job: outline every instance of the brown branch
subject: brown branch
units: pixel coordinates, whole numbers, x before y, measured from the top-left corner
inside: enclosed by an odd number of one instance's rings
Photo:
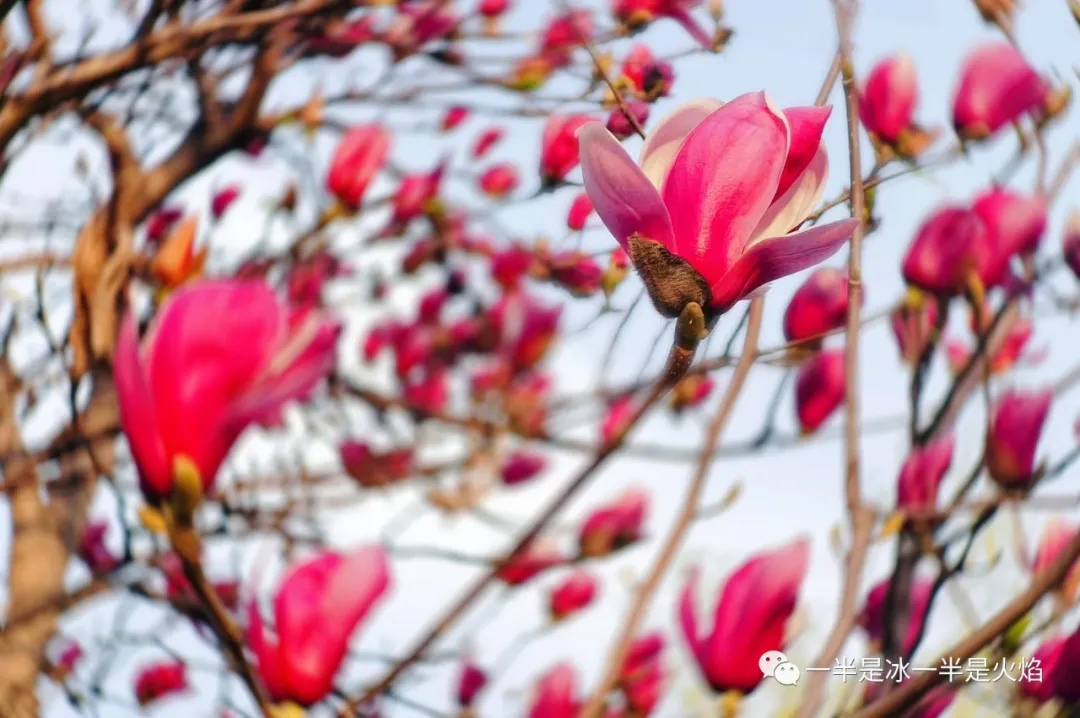
[[[1030,610],[1045,594],[1061,583],[1073,563],[1080,555],[1080,534],[1078,534],[1058,556],[1049,568],[1033,577],[1029,588],[1020,594],[984,624],[941,656],[942,663],[949,659],[961,665],[1005,632]],[[887,716],[901,715],[905,710],[915,705],[927,693],[947,677],[943,671],[924,671],[901,684],[898,688],[854,714],[853,718],[883,718]]]
[[[25,458],[4,463],[2,467],[5,477],[18,477],[20,488],[8,495],[13,527],[9,579],[8,616],[30,615],[39,605],[55,605],[64,593],[63,581],[66,553],[58,532],[54,516],[43,502],[36,479],[36,466]],[[4,706],[4,714],[13,718],[31,718],[40,712],[35,691],[37,677],[44,662],[46,645],[57,624],[58,610],[53,607],[0,632],[0,706]],[[0,365],[0,449],[6,452],[21,448],[21,439],[14,410],[14,402],[21,384],[5,360]]]
[[[241,41],[257,41],[259,33],[291,19],[330,10],[338,4],[336,0],[299,0],[294,3],[263,10],[257,10],[237,15],[220,14],[189,25],[169,24],[120,49],[67,65],[58,65],[49,74],[35,82],[24,92],[8,97],[0,107],[0,149],[6,148],[11,139],[25,124],[30,117],[82,96],[129,73],[185,54],[194,46],[204,41],[217,45]]]
[[[864,230],[865,202],[859,147],[859,125],[858,102],[852,58],[851,33],[858,0],[834,0],[847,120],[849,164],[851,183],[851,214],[859,223],[851,238],[848,264],[849,290],[845,363],[845,497],[852,538],[844,563],[844,579],[837,619],[814,665],[831,665],[846,641],[855,624],[860,585],[867,552],[871,543],[874,521],[873,512],[863,504],[860,485],[859,360],[860,317],[862,304],[861,249]],[[800,707],[798,718],[810,718],[818,708],[823,697],[826,673],[817,673],[809,679],[805,698]]]
[[[498,565],[503,566],[525,550],[530,544],[605,462],[618,450],[627,434],[645,415],[686,373],[694,354],[676,345],[672,347],[663,372],[647,396],[630,417],[622,434],[615,440],[602,446],[589,462],[539,515]],[[349,701],[339,714],[344,718],[388,689],[403,672],[420,658],[452,626],[495,579],[498,571],[498,566],[475,581],[465,592],[436,622],[408,653],[358,699]]]
[[[618,634],[619,638],[608,655],[603,676],[581,714],[582,718],[597,718],[604,709],[606,697],[617,681],[631,643],[636,636],[647,611],[652,597],[673,561],[698,512],[701,496],[706,485],[709,471],[722,435],[753,364],[762,323],[763,299],[757,298],[751,301],[745,342],[739,360],[717,412],[709,427],[694,476],[674,525],[644,581],[637,590],[631,607]]]

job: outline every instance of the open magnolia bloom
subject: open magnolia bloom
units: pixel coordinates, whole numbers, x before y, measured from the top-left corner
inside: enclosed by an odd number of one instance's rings
[[[691,301],[701,306],[710,322],[767,283],[808,268],[832,256],[850,237],[858,223],[852,218],[796,232],[821,198],[827,176],[828,157],[820,138],[832,109],[815,107],[776,109],[762,92],[744,94],[725,104],[716,100],[700,100],[684,105],[665,118],[645,140],[639,167],[601,123],[589,123],[578,131],[584,185],[599,217],[631,257],[659,313],[676,318]]]

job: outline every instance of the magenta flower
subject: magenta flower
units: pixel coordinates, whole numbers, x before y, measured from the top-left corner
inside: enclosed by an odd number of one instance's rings
[[[528,714],[528,718],[576,718],[580,706],[580,700],[578,696],[577,673],[573,666],[567,663],[559,663],[540,677],[534,686]]]
[[[698,569],[692,571],[682,591],[678,609],[681,629],[702,675],[716,694],[732,690],[748,693],[754,690],[764,678],[757,662],[764,652],[784,649],[786,626],[795,609],[799,590],[809,567],[810,547],[808,539],[799,538],[787,545],[758,554],[747,561],[729,576],[714,607],[712,628],[705,633],[697,620],[694,603],[698,580]]]
[[[874,586],[867,594],[863,608],[858,618],[858,624],[866,633],[872,644],[880,646],[885,634],[885,606],[888,596],[891,578],[886,578]],[[908,598],[909,602],[908,621],[905,631],[903,649],[905,654],[909,654],[914,650],[916,641],[919,637],[923,619],[930,604],[934,581],[926,577],[917,577],[910,589]]]
[[[1017,48],[1007,42],[992,42],[975,47],[966,57],[960,71],[960,77],[953,101],[953,123],[959,138],[975,140],[984,139],[1023,116],[1043,108],[1050,90],[1046,82],[1029,64]]]
[[[599,582],[593,574],[584,569],[579,569],[568,576],[551,590],[548,597],[548,612],[552,622],[558,622],[588,607],[596,597],[599,587]]]
[[[766,283],[805,269],[832,256],[851,235],[858,222],[848,219],[795,232],[820,198],[827,174],[828,158],[820,139],[831,108],[801,107],[778,111],[762,92],[745,94],[726,104],[711,99],[686,104],[664,119],[645,140],[639,168],[616,140],[600,123],[590,123],[578,130],[584,184],[599,217],[632,258],[659,313],[676,318],[691,301],[700,304],[711,321]]]
[[[902,509],[915,510],[933,510],[936,506],[939,487],[952,462],[954,447],[954,438],[950,433],[922,446],[913,447],[901,469],[897,484],[897,506]]]
[[[860,117],[867,131],[885,143],[895,145],[903,132],[912,125],[919,89],[915,66],[908,53],[901,52],[880,62],[873,67],[860,94]]]
[[[346,555],[327,551],[295,566],[288,572],[278,589],[274,602],[276,642],[267,636],[257,604],[253,599],[248,609],[247,644],[256,658],[258,672],[274,700],[290,700],[306,706],[319,702],[331,691],[334,679],[346,655],[351,635],[391,586],[389,562],[384,551],[377,547],[368,547]]]
[[[1049,389],[1035,392],[1008,390],[999,398],[992,409],[986,449],[986,465],[991,478],[1001,486],[1006,488],[1021,489],[1029,487],[1039,469],[1035,463],[1037,445],[1050,409],[1053,393]]]
[[[140,347],[135,320],[129,312],[117,338],[114,368],[121,422],[139,472],[141,487],[148,499],[155,502],[170,493],[177,470],[183,461],[197,469],[204,489],[209,488],[232,445],[249,425],[275,423],[287,401],[306,398],[333,366],[340,326],[316,311],[287,306],[266,283],[256,280],[204,280],[176,291],[163,306]]]
[[[487,684],[489,679],[487,673],[471,659],[468,658],[462,662],[457,684],[456,699],[459,706],[465,708],[472,706],[478,695]]]

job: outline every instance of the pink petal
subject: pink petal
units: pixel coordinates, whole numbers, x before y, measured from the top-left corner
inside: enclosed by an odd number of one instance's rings
[[[290,400],[303,400],[332,369],[336,358],[335,347],[342,326],[325,318],[320,313],[312,311],[307,314],[297,327],[283,326],[282,331],[290,334],[269,362],[264,372],[231,407],[228,419],[229,429],[239,433],[252,422],[266,422],[279,413],[283,404]]]
[[[663,185],[672,162],[689,133],[711,114],[725,104],[720,100],[702,99],[685,103],[661,120],[647,136],[643,144],[640,157],[641,169],[659,191]]]
[[[636,232],[648,239],[659,242],[672,251],[674,247],[670,219],[660,195],[610,132],[600,122],[590,122],[579,129],[580,160],[585,190],[601,220],[624,249],[628,249],[627,239]]]
[[[330,578],[321,597],[321,609],[326,626],[332,631],[340,629],[351,633],[358,623],[391,586],[390,566],[385,551],[378,547],[366,547],[348,556]]]
[[[766,211],[774,196],[787,152],[788,130],[785,118],[771,108],[763,92],[742,95],[710,115],[689,134],[673,162],[663,188],[664,203],[669,211],[679,256],[688,260],[708,283],[716,282],[743,252],[752,231]]]
[[[752,633],[775,617],[762,612],[773,603],[782,603],[785,596],[797,593],[807,571],[810,557],[810,542],[806,537],[800,537],[791,543],[760,554],[746,562],[727,579],[715,612],[715,624],[710,639],[721,646],[726,641],[737,638],[740,634]]]
[[[785,276],[799,272],[831,257],[851,236],[858,225],[858,220],[847,219],[825,225],[818,226],[789,235],[760,241],[748,250],[711,288],[713,296],[714,307],[722,311],[727,309],[751,292],[768,283]]]
[[[790,143],[784,167],[775,196],[777,198],[786,193],[789,187],[802,175],[821,149],[821,138],[826,124],[833,108],[827,107],[800,107],[788,108],[783,111],[790,128]]]
[[[230,441],[217,430],[229,406],[261,372],[277,339],[280,323],[280,311],[274,291],[260,280],[205,280],[179,290],[167,301],[154,327],[147,367],[148,382],[154,393],[159,420],[168,453],[190,455],[209,483],[228,450]]]
[[[293,649],[306,644],[321,622],[320,600],[328,583],[344,561],[344,557],[339,553],[327,551],[292,567],[282,581],[274,601],[274,615],[280,643]]]
[[[699,43],[705,49],[710,51],[713,47],[713,39],[693,18],[685,8],[671,3],[672,7],[668,10],[667,14],[689,33],[693,39]]]
[[[699,568],[695,566],[690,572],[680,594],[678,615],[680,628],[691,652],[700,661],[701,644],[700,631],[695,608],[695,599],[698,589],[700,574]]]
[[[825,147],[821,145],[811,162],[789,187],[785,193],[775,199],[752,234],[748,246],[752,246],[756,243],[765,239],[784,235],[798,228],[811,213],[822,197],[828,176],[828,157]]]
[[[248,606],[248,618],[246,630],[246,642],[248,647],[255,656],[260,677],[273,698],[278,699],[283,697],[283,687],[278,660],[278,646],[270,641],[266,634],[257,601],[252,599]]]
[[[159,495],[167,493],[172,483],[172,471],[170,462],[163,443],[154,407],[154,402],[140,361],[137,328],[134,318],[129,311],[123,319],[116,342],[114,357],[114,378],[120,415],[121,426],[128,439],[130,449],[139,471],[140,482],[154,494]]]

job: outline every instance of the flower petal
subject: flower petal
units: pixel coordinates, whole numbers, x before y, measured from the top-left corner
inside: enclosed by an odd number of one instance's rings
[[[725,311],[747,295],[767,283],[808,268],[832,256],[851,236],[858,224],[857,220],[848,219],[816,227],[792,234],[760,241],[748,250],[712,288],[714,309]]]
[[[821,147],[821,137],[832,110],[831,106],[821,107],[812,106],[788,108],[783,111],[790,128],[790,143],[784,167],[776,193],[776,199],[786,193],[788,189],[803,173],[815,158]]]
[[[723,101],[712,99],[700,99],[683,104],[661,120],[653,130],[648,133],[641,150],[640,167],[656,188],[660,191],[672,163],[676,155],[689,133],[711,114],[724,105]]]
[[[690,572],[680,594],[678,619],[680,627],[687,644],[695,658],[700,661],[701,646],[700,629],[698,624],[695,606],[695,597],[698,588],[700,569],[695,566]]]
[[[601,220],[624,249],[628,249],[627,241],[630,236],[637,233],[674,251],[673,238],[669,216],[660,195],[618,142],[599,122],[590,122],[578,130],[580,160],[585,190]]]
[[[785,193],[775,199],[752,234],[747,246],[752,246],[761,240],[784,235],[799,227],[821,199],[828,176],[828,156],[825,147],[821,144],[811,162],[789,187]]]
[[[168,492],[172,482],[170,462],[166,453],[155,411],[154,402],[139,356],[139,341],[134,317],[128,311],[123,320],[117,337],[114,359],[114,377],[121,424],[128,441],[131,452],[139,471],[140,482],[151,495],[163,495]]]
[[[750,235],[773,199],[787,153],[788,127],[783,115],[771,107],[764,92],[744,94],[713,113],[693,130],[682,145],[670,169],[663,188],[664,205],[668,208],[679,256],[688,261],[710,284],[720,279],[743,252]]]

